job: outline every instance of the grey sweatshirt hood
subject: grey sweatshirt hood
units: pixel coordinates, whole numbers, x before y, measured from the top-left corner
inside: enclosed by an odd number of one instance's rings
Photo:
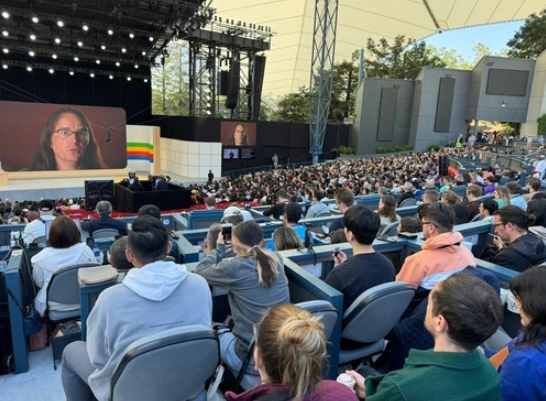
[[[186,265],[178,265],[173,262],[168,262],[160,261],[148,264],[140,268],[135,268],[131,269],[123,280],[123,284],[141,297],[154,301],[161,301],[169,297],[178,286],[186,279],[187,275]]]

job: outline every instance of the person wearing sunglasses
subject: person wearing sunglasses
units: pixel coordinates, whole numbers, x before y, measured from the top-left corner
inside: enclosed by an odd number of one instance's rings
[[[101,169],[107,167],[103,160],[100,149],[97,144],[89,122],[83,113],[78,110],[68,107],[64,107],[53,112],[48,119],[42,132],[39,143],[31,158],[30,166],[25,171],[57,170]]]

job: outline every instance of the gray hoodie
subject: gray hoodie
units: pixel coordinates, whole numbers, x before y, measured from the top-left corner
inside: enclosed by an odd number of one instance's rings
[[[159,261],[129,271],[122,284],[111,287],[102,292],[88,318],[87,349],[90,360],[95,370],[89,377],[88,382],[95,396],[99,401],[108,400],[110,378],[126,347],[145,336],[171,327],[199,324],[210,326],[212,317],[212,303],[211,294],[206,281],[200,276],[186,272],[186,267],[170,262]]]

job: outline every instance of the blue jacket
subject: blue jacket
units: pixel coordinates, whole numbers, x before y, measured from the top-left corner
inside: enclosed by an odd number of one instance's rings
[[[88,232],[92,235],[96,231],[102,229],[114,229],[118,231],[120,235],[124,236],[128,235],[127,225],[126,221],[115,219],[108,215],[102,215],[99,219],[91,220],[88,222],[81,222],[81,229]]]
[[[540,350],[534,346],[522,345],[517,346],[515,338],[508,344],[509,354],[499,368],[499,372],[501,379],[501,392],[503,401],[529,400],[542,400],[546,399],[546,338],[540,344]]]

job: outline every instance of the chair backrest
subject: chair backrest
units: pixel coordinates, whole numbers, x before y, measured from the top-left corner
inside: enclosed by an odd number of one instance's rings
[[[475,215],[470,221],[470,222],[474,222],[483,220],[484,216],[481,214],[479,213]]]
[[[321,316],[321,322],[324,327],[324,333],[327,340],[328,340],[333,332],[339,314],[337,309],[329,302],[325,300],[312,300],[298,303],[295,305],[308,311],[314,316]]]
[[[397,230],[399,223],[399,221],[397,221],[387,225],[380,233],[379,235],[388,237],[389,236],[396,236],[397,234]]]
[[[398,207],[401,207],[415,205],[417,204],[417,199],[413,198],[407,198],[398,205]]]
[[[83,263],[64,267],[55,271],[52,276],[47,288],[47,302],[54,302],[66,304],[80,304],[80,289],[78,281],[78,270],[82,268],[98,266],[98,263]]]
[[[190,325],[165,330],[146,336],[127,347],[110,380],[110,400],[121,401],[129,400],[134,401],[157,400],[168,401],[189,400],[194,398],[202,392],[206,381],[214,375],[216,369],[220,362],[219,341],[216,332],[209,327],[201,325]]]
[[[373,287],[367,290],[358,297],[345,312],[343,316],[341,338],[364,343],[375,342],[385,337],[398,321],[408,306],[413,297],[415,292],[414,288],[403,282],[390,282]]]
[[[94,240],[113,239],[120,235],[119,231],[115,229],[110,229],[106,228],[108,229],[101,229],[97,230],[92,233],[92,238],[93,236]]]
[[[328,210],[328,212],[323,212],[316,215],[315,218],[322,217],[326,217],[331,216],[331,214]]]

